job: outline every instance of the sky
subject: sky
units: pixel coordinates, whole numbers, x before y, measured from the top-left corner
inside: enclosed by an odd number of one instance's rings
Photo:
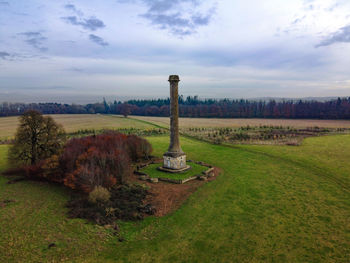
[[[70,1],[0,0],[0,101],[25,102],[50,101],[80,103],[99,101],[104,97],[108,100],[131,98],[156,98],[169,96],[168,76],[175,74],[181,78],[179,93],[185,96],[196,95],[202,98],[238,98],[281,97],[285,98],[350,96],[350,0],[344,0],[149,0],[74,0]]]

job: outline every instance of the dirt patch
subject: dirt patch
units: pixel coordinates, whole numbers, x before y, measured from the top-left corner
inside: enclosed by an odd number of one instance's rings
[[[185,184],[174,184],[165,182],[153,183],[141,181],[137,175],[132,175],[131,181],[143,184],[146,184],[149,188],[148,192],[150,193],[143,202],[146,204],[151,204],[156,209],[155,216],[160,217],[172,212],[178,209],[190,195],[196,191],[199,187],[208,182],[212,181],[216,179],[220,172],[220,168],[214,168],[214,177],[208,177],[208,180],[204,181],[196,180],[191,181]]]

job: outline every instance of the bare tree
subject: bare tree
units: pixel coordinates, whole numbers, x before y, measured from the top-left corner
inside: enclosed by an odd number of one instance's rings
[[[65,132],[62,126],[58,124],[49,116],[45,117],[40,112],[33,110],[29,110],[20,117],[20,123],[16,133],[14,143],[10,149],[9,157],[12,162],[19,163],[26,163],[35,164],[39,161],[50,157],[51,156],[59,153],[63,146],[65,141]]]
[[[131,105],[127,103],[123,103],[121,106],[121,113],[125,118],[129,115],[131,114]]]

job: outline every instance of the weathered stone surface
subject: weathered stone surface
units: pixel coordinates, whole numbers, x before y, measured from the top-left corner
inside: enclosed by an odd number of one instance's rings
[[[160,181],[171,183],[178,184],[183,184],[193,180],[197,179],[197,176],[195,176],[185,179],[182,180],[178,179],[163,178],[159,178],[159,182]]]
[[[198,179],[202,181],[207,181],[207,177],[205,176],[199,176]]]
[[[179,173],[184,172],[192,168],[190,167],[192,166],[186,165],[187,166],[181,169],[174,169],[163,167],[162,166],[157,168],[158,170],[169,173]]]
[[[197,179],[197,177],[196,176],[192,176],[192,177],[185,179],[182,180],[182,184],[183,184],[190,181]]]
[[[170,88],[170,103],[171,101],[170,110],[170,144],[168,150],[164,155],[173,157],[177,157],[184,154],[180,146],[179,137],[178,105],[178,84],[180,80],[178,75],[171,75],[169,76]]]
[[[213,173],[214,172],[214,168],[211,168],[203,172],[204,175],[209,175]]]
[[[178,75],[169,75],[170,89],[170,103],[171,101],[170,110],[170,144],[167,152],[163,156],[163,169],[179,170],[179,171],[184,169],[187,167],[186,162],[186,155],[182,150],[180,146],[179,136],[178,105],[178,84],[180,80]]]
[[[184,154],[177,157],[168,156],[164,155],[163,158],[163,167],[166,168],[176,170],[182,169],[187,167],[186,160],[186,155]]]
[[[149,178],[148,180],[152,183],[158,183],[159,182],[158,178]]]
[[[208,177],[214,177],[215,175],[214,171],[210,173],[209,172]]]

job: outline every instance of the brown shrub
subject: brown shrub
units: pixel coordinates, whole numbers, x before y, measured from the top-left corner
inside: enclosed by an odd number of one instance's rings
[[[152,152],[152,147],[150,143],[146,140],[142,138],[135,135],[129,135],[127,139],[127,142],[130,159],[135,162],[141,159],[148,159],[150,156]]]
[[[100,135],[72,139],[66,143],[61,156],[54,155],[33,165],[28,166],[24,166],[18,169],[8,171],[8,174],[12,174],[21,175],[29,179],[41,179],[61,183],[70,188],[89,193],[95,189],[95,187],[100,186],[107,189],[111,189],[115,184],[123,184],[127,182],[127,178],[131,175],[132,171],[131,161],[136,161],[142,158],[147,159],[152,151],[152,147],[146,140],[136,136],[128,136],[120,133],[112,132],[108,132]]]
[[[88,193],[92,191],[97,185],[109,189],[116,184],[122,184],[126,182],[128,177],[132,173],[131,160],[137,160],[148,157],[151,151],[151,146],[147,141],[136,136],[127,136],[123,134],[112,132],[108,132],[104,134],[77,139],[73,139],[68,142],[60,159],[60,165],[64,175],[64,184],[73,189],[81,190]]]

